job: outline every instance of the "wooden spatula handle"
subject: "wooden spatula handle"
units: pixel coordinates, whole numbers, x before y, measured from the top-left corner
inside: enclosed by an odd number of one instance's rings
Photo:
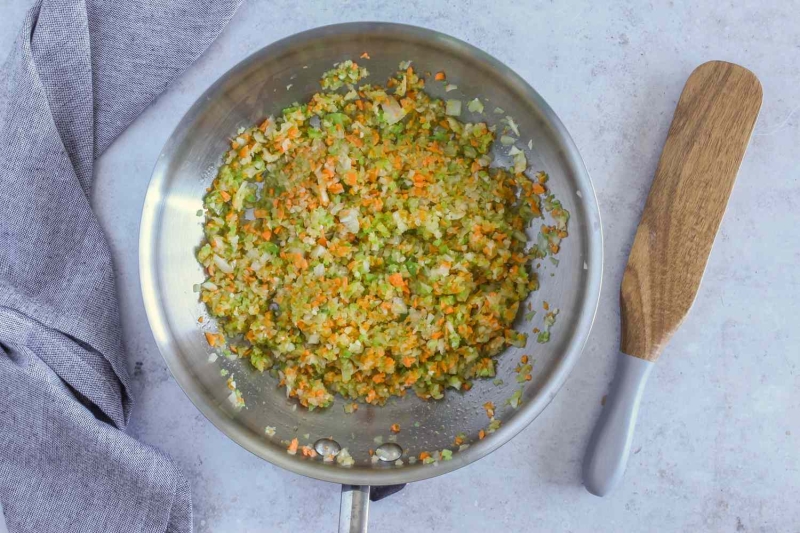
[[[654,362],[682,322],[694,301],[721,221],[761,105],[762,89],[756,77],[744,67],[720,61],[712,61],[699,66],[690,76],[681,95],[635,238],[621,286],[621,305],[622,327],[621,352]]]

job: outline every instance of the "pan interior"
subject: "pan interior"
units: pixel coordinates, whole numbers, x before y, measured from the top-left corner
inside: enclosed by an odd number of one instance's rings
[[[357,484],[389,484],[434,476],[470,463],[502,444],[527,425],[550,401],[578,356],[589,332],[598,300],[601,264],[600,225],[594,192],[573,144],[551,110],[526,83],[497,61],[466,44],[437,33],[401,25],[358,23],[311,30],[267,47],[236,66],[202,96],[177,127],[156,164],[143,215],[140,254],[144,301],[157,343],[179,384],[212,422],[247,449],[280,466],[320,479]],[[370,72],[369,81],[382,84],[402,60],[411,60],[418,72],[446,71],[448,82],[459,87],[445,96],[464,101],[462,120],[497,123],[502,116],[491,111],[499,106],[518,123],[530,170],[549,172],[551,189],[571,214],[568,239],[564,241],[557,266],[545,259],[538,268],[542,288],[528,298],[537,313],[530,321],[519,317],[517,328],[530,333],[534,327],[542,328],[544,300],[561,310],[549,344],[539,344],[531,334],[526,349],[511,348],[497,358],[497,380],[476,380],[471,392],[448,391],[443,401],[421,401],[412,394],[379,408],[362,404],[354,414],[344,413],[345,400],[339,397],[329,409],[308,411],[287,397],[275,379],[252,369],[247,361],[221,358],[212,363],[203,332],[215,328],[192,286],[205,280],[194,253],[202,238],[202,219],[197,214],[231,136],[240,127],[249,126],[295,102],[305,102],[319,87],[320,74],[345,58],[364,62]],[[285,440],[298,438],[302,446],[323,437],[334,439],[351,453],[356,464],[348,468],[286,453]],[[436,465],[408,465],[408,456],[450,448],[457,433],[464,433],[472,447]],[[392,423],[402,427],[395,440],[404,449],[403,466],[372,461],[368,451],[389,440]],[[524,353],[533,361],[532,381],[525,383],[521,406],[515,410],[505,402],[520,386],[515,369]],[[492,401],[502,428],[479,442],[478,433],[490,423],[482,404]],[[230,403],[226,380],[232,374],[247,406],[239,411]],[[477,96],[484,102],[484,115],[467,113],[466,102]],[[429,83],[427,90],[434,96],[445,97],[443,83]],[[539,226],[535,223],[528,236],[535,239]],[[265,434],[265,427],[275,427],[275,436]],[[371,60],[357,59],[366,50]]]

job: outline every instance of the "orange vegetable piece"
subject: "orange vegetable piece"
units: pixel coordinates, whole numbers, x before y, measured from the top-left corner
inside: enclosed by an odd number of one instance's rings
[[[297,438],[294,438],[289,445],[286,451],[290,453],[290,454],[294,454],[297,452],[298,446],[299,443]]]
[[[388,276],[388,280],[390,284],[396,287],[401,288],[405,287],[405,282],[402,277],[401,273],[394,273]]]
[[[207,341],[210,346],[215,347],[217,344],[217,336],[214,334],[209,332],[205,332],[204,334]]]
[[[312,458],[317,456],[317,452],[312,448],[309,446],[303,446],[301,449],[302,455],[308,457],[312,457]]]
[[[345,174],[344,178],[346,183],[351,186],[355,186],[357,183],[357,178],[358,176],[357,172],[353,171],[349,171]]]
[[[444,72],[442,71],[436,73],[434,79],[437,81],[444,81],[446,78],[446,76]]]
[[[396,434],[400,432],[400,425],[397,423],[395,423],[391,425],[390,429],[392,432]]]
[[[296,268],[300,269],[304,269],[308,267],[308,263],[306,259],[300,253],[296,253],[295,255],[294,253],[293,263]]]

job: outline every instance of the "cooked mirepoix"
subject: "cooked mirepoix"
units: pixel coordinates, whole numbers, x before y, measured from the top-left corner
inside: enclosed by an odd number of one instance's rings
[[[349,60],[324,75],[322,85],[327,90],[282,111],[281,115],[238,133],[205,199],[205,240],[197,254],[209,277],[201,286],[201,298],[218,321],[230,349],[260,371],[275,368],[288,394],[310,408],[329,406],[335,394],[379,405],[410,390],[424,398],[442,398],[447,387],[468,390],[474,378],[495,376],[495,356],[509,345],[524,346],[527,336],[511,328],[521,302],[539,286],[529,260],[558,251],[558,242],[566,236],[567,213],[546,193],[544,173],[534,181],[525,176],[516,154],[514,169],[489,168],[494,132],[484,123],[464,123],[446,113],[446,103],[423,92],[424,82],[410,66],[381,86],[355,85],[368,72]],[[558,223],[548,228],[544,241],[526,251],[525,228],[546,206]]]

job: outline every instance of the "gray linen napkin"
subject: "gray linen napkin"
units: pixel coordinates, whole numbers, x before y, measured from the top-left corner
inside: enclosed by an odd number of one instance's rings
[[[40,0],[27,14],[24,27],[0,75],[0,500],[9,532],[138,532],[191,531],[191,497],[188,483],[168,457],[122,433],[130,417],[131,403],[109,247],[89,203],[94,161],[158,94],[207,48],[235,12],[240,0]]]

